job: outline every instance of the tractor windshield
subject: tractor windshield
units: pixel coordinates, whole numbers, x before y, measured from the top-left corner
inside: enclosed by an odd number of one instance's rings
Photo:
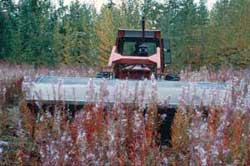
[[[144,39],[144,41],[143,42],[141,38],[120,38],[118,41],[118,53],[122,54],[120,55],[131,56],[150,56],[156,53],[156,48],[159,47],[159,40],[157,39]]]

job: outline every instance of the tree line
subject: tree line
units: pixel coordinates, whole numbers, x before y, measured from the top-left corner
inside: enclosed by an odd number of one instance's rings
[[[190,65],[196,69],[204,65],[216,67],[226,66],[239,68],[246,67],[250,64],[250,17],[248,17],[250,10],[250,0],[219,0],[209,12],[206,6],[206,0],[200,0],[198,4],[191,0],[165,0],[161,3],[156,0],[146,0],[142,1],[132,0],[121,0],[121,4],[114,4],[112,1],[102,6],[100,11],[97,11],[93,5],[81,3],[77,0],[72,2],[68,5],[64,4],[63,0],[58,0],[56,4],[49,0],[20,0],[16,4],[14,0],[2,0],[0,3],[0,59],[16,63],[27,63],[36,66],[42,65],[53,66],[60,64],[94,66],[105,66],[115,40],[118,28],[125,28],[140,29],[142,14],[146,19],[146,28],[151,29],[161,29],[164,38],[170,38],[173,60],[172,68],[180,69]]]

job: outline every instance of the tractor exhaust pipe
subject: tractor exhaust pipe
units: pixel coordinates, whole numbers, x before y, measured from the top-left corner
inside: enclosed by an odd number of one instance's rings
[[[145,17],[143,15],[142,20],[142,38],[144,41],[145,35]]]

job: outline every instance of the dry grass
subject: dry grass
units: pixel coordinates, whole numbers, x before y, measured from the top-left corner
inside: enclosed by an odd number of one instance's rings
[[[59,104],[51,106],[37,114],[28,108],[23,100],[23,96],[20,84],[21,78],[32,79],[39,74],[43,74],[74,75],[79,76],[92,74],[86,68],[84,73],[83,68],[69,69],[63,67],[55,71],[51,71],[45,68],[34,70],[27,66],[16,66],[4,65],[0,67],[1,72],[0,101],[1,106],[0,113],[0,141],[8,142],[7,145],[0,145],[2,152],[0,150],[0,165],[143,165],[233,165],[250,165],[250,90],[248,70],[240,71],[224,70],[217,73],[213,73],[206,71],[207,76],[204,76],[205,71],[191,73],[182,73],[182,79],[187,75],[192,75],[197,80],[222,80],[232,84],[234,88],[233,101],[222,106],[218,107],[212,105],[207,108],[198,109],[194,107],[179,106],[174,119],[172,127],[172,147],[159,146],[159,135],[158,131],[159,123],[159,118],[155,101],[148,107],[145,115],[143,115],[143,109],[140,104],[132,106],[123,104],[118,101],[113,107],[105,107],[101,104],[87,104],[79,111],[75,115],[73,119],[69,118],[69,112],[65,106]],[[49,111],[53,109],[54,111],[53,116]],[[200,74],[203,78],[198,78]]]

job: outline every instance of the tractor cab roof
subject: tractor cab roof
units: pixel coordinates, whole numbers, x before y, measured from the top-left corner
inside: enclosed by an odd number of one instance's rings
[[[119,29],[118,32],[118,37],[121,38],[119,37],[132,38],[141,38],[143,36],[143,32],[142,30],[130,29]],[[160,38],[161,36],[161,31],[159,30],[145,30],[144,33],[144,38]]]

